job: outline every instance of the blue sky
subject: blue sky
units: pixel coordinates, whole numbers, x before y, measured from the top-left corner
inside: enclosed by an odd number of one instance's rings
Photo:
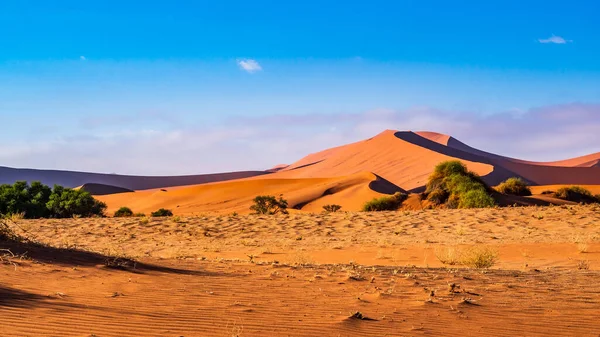
[[[59,1],[0,1],[0,123],[5,126],[0,134],[0,165],[140,174],[179,174],[265,168],[283,162],[290,163],[308,153],[372,136],[384,129],[423,129],[451,134],[472,145],[493,152],[535,160],[552,160],[600,151],[600,54],[600,4],[594,1],[347,1],[342,5],[336,1],[222,1],[210,3],[195,1]]]

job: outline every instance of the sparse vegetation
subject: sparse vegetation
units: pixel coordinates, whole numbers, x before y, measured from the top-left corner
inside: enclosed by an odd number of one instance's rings
[[[281,194],[278,200],[275,196],[258,196],[253,199],[254,204],[249,208],[256,214],[272,215],[280,213],[287,214],[288,212],[287,210],[288,204],[287,200],[283,199]]]
[[[557,190],[554,195],[557,198],[569,201],[584,203],[588,203],[599,202],[599,200],[594,196],[592,194],[589,190],[579,186],[571,186],[567,187],[563,187]]]
[[[376,198],[372,200],[367,202],[363,207],[363,211],[367,212],[378,211],[393,211],[398,209],[407,198],[407,194],[400,192],[396,192],[394,195],[381,197],[382,198]]]
[[[476,247],[478,246],[465,249],[463,249],[456,247],[446,247],[435,250],[435,255],[440,262],[447,265],[462,265],[474,268],[489,268],[494,265],[498,258],[498,254],[496,250],[489,247]]]
[[[5,214],[10,216],[20,214],[21,217],[32,219],[37,218],[67,218],[76,216],[80,217],[103,216],[106,208],[105,204],[93,198],[88,192],[81,190],[77,190],[56,185],[51,189],[47,186],[38,182],[32,182],[30,186],[24,181],[18,181],[11,185],[7,184],[0,185],[0,214]]]
[[[154,217],[168,217],[173,216],[173,214],[171,210],[163,208],[160,208],[160,209],[156,211],[151,213],[151,216]]]
[[[114,217],[129,217],[133,216],[133,212],[130,208],[126,207],[121,207],[114,213]]]
[[[530,189],[526,182],[522,179],[517,177],[513,177],[506,180],[496,187],[497,191],[504,194],[520,196],[529,196],[532,194]]]
[[[449,208],[474,208],[493,207],[496,203],[489,193],[489,189],[477,174],[467,170],[466,166],[459,161],[447,161],[437,165],[432,173],[426,186],[425,196],[428,201],[435,205],[444,205]]]
[[[331,204],[323,206],[323,209],[327,212],[335,212],[339,211],[342,207],[340,205],[334,204]]]

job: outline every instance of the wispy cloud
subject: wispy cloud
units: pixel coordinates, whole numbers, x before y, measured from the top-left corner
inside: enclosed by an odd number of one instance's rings
[[[86,57],[82,55],[82,56],[79,57],[81,61],[85,61],[88,59]]]
[[[567,40],[560,36],[557,36],[553,34],[552,36],[546,39],[539,39],[538,41],[543,44],[549,44],[547,43],[558,44],[565,44],[573,41],[571,40]]]
[[[258,71],[261,71],[262,69],[261,65],[255,60],[251,59],[242,59],[237,61],[239,68],[249,73],[254,73]]]
[[[38,142],[20,141],[0,144],[0,161],[3,165],[17,167],[51,168],[132,174],[192,174],[268,168],[278,163],[292,163],[310,153],[372,137],[386,129],[421,131],[433,131],[448,134],[472,146],[488,152],[529,160],[559,160],[600,151],[600,104],[571,103],[514,111],[500,112],[485,116],[472,112],[442,110],[429,107],[415,107],[401,110],[379,109],[357,113],[315,114],[287,114],[227,119],[216,125],[195,127],[183,120],[175,121],[166,128],[155,128],[137,123],[120,123],[128,125],[126,129],[112,124],[104,125],[105,121],[88,120],[86,124],[100,123],[106,127],[76,129],[72,135]]]

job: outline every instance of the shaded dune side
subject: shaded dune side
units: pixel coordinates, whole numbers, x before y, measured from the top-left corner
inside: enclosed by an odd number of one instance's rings
[[[352,174],[363,171],[372,172],[395,185],[410,191],[421,188],[425,185],[426,181],[436,164],[443,161],[457,158],[462,159],[470,169],[485,177],[489,175],[490,179],[497,180],[511,174],[493,166],[484,158],[447,147],[424,138],[411,132],[397,132],[388,130],[370,139],[310,155],[293,164],[288,168],[277,173],[272,177],[301,178],[331,177]]]
[[[92,183],[88,183],[83,185],[78,188],[85,191],[86,191],[92,195],[104,195],[129,192],[135,192],[132,190],[116,186],[109,185],[103,184]]]
[[[415,133],[434,142],[469,153],[477,155],[495,161],[508,161],[516,163],[540,166],[553,166],[576,167],[590,167],[597,166],[600,161],[600,152],[564,160],[547,162],[541,162],[529,161],[502,156],[476,149],[467,145],[453,137],[446,135],[433,132],[421,131]]]
[[[97,198],[107,203],[109,215],[121,206],[127,206],[136,212],[148,213],[162,207],[172,209],[175,214],[185,214],[206,212],[232,213],[230,212],[246,213],[250,212],[249,208],[252,204],[252,199],[258,195],[272,195],[277,196],[281,194],[289,203],[290,208],[312,211],[320,211],[322,206],[329,203],[340,204],[344,210],[360,210],[365,200],[402,190],[400,188],[371,173],[363,172],[354,175],[340,177],[326,178],[286,179],[273,178],[274,174],[267,179],[246,179],[224,182],[183,187],[166,190],[152,190],[101,196]]]
[[[248,171],[198,175],[174,176],[142,176],[120,175],[80,172],[53,170],[21,169],[4,167],[0,167],[0,184],[5,183],[12,183],[19,180],[34,181],[39,181],[50,186],[57,184],[68,187],[75,187],[91,183],[115,186],[131,190],[143,190],[156,188],[202,184],[223,181],[238,179],[267,174],[269,172],[259,171]]]

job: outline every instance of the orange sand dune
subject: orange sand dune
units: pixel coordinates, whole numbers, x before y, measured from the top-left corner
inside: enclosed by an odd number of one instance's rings
[[[291,208],[317,212],[322,210],[322,206],[328,204],[340,204],[344,210],[359,210],[366,200],[380,196],[384,193],[390,194],[401,189],[371,173],[362,172],[351,176],[328,178],[284,179],[246,179],[226,182],[165,189],[159,189],[101,196],[97,198],[105,202],[110,207],[106,210],[110,213],[122,206],[128,206],[136,212],[148,213],[162,207],[171,209],[177,214],[185,214],[201,212],[237,213],[248,213],[254,197],[258,195],[278,195],[283,194]]]
[[[356,173],[362,171],[370,171],[406,190],[410,190],[424,185],[434,166],[440,162],[456,158],[455,152],[442,153],[433,148],[426,148],[421,144],[413,142],[414,133],[408,132],[397,132],[388,130],[370,139],[317,153],[308,156],[280,171],[276,175],[287,178],[298,177],[310,178],[319,177],[331,177]],[[483,176],[490,174],[494,170],[494,166],[484,163],[467,160],[464,163],[472,170]],[[423,142],[434,143],[423,138],[419,137]]]
[[[312,154],[278,172],[279,177],[324,177],[348,174],[357,171],[370,171],[407,190],[417,190],[423,187],[434,166],[441,161],[455,159],[463,161],[469,169],[481,175],[488,184],[495,185],[509,177],[520,176],[535,185],[564,184],[600,184],[599,153],[567,160],[548,163],[529,162],[500,156],[475,149],[449,136],[431,132],[401,132],[388,130],[370,139]]]
[[[165,191],[153,190],[100,197],[109,204],[109,212],[120,206],[129,206],[137,212],[149,212],[161,207],[169,208],[180,214],[199,212],[247,212],[253,198],[258,195],[276,195],[283,194],[293,207],[307,211],[320,211],[324,204],[341,204],[344,210],[359,210],[364,203],[374,197],[400,190],[415,192],[422,190],[435,165],[443,161],[458,159],[465,163],[469,169],[481,175],[488,184],[495,185],[510,177],[517,176],[525,179],[534,185],[575,184],[588,185],[600,185],[600,167],[583,167],[594,161],[594,155],[548,164],[528,162],[495,155],[472,148],[447,135],[430,132],[401,132],[388,130],[370,139],[314,153],[288,166],[278,165],[272,174],[251,177],[225,182],[170,188]],[[537,200],[526,200],[525,204],[538,204]],[[421,203],[415,202],[410,208],[418,209]],[[510,199],[510,204],[521,202]],[[542,202],[555,202],[546,198]],[[568,164],[572,166],[560,166],[559,163]]]

